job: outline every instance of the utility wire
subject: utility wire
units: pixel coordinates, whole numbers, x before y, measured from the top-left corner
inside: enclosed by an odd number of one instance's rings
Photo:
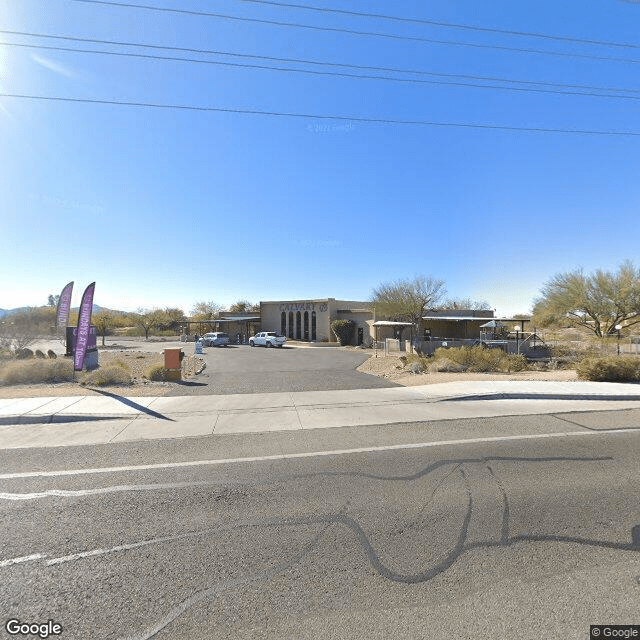
[[[110,51],[18,43],[8,43],[0,42],[0,46],[10,46],[46,50],[51,50],[76,53],[94,54],[121,57],[203,64],[237,68],[275,71],[329,77],[336,77],[353,79],[387,81],[414,84],[440,85],[525,93],[539,93],[603,98],[608,99],[640,100],[640,95],[626,95],[581,91],[493,85],[470,82],[406,78],[377,75],[367,75],[343,72],[325,71],[298,69],[255,64],[227,62],[170,56],[165,56],[128,52],[118,52]]]
[[[501,77],[443,73],[423,70],[365,65],[359,65],[295,58],[288,58],[231,52],[227,51],[159,45],[135,42],[117,41],[25,32],[0,29],[1,34],[41,38],[104,45],[134,47],[149,49],[222,56],[247,59],[261,60],[273,62],[302,64],[334,68],[334,67],[368,71],[409,74],[424,76],[460,79],[475,80],[486,82],[503,82],[517,84],[542,86],[563,89],[581,89],[589,91],[640,93],[640,89],[591,85],[575,83],[557,83],[542,81],[515,79]],[[12,46],[28,46],[14,43],[0,43]],[[77,49],[68,49],[73,52]]]
[[[89,4],[141,9],[143,10],[178,14],[209,17],[283,27],[338,33],[361,36],[378,37],[396,40],[420,42],[434,44],[460,46],[484,49],[574,58],[588,59],[611,62],[618,62],[632,64],[640,64],[640,59],[625,58],[610,56],[602,56],[572,52],[564,52],[530,48],[512,47],[501,45],[493,45],[454,40],[441,40],[429,38],[380,32],[363,31],[334,27],[321,26],[299,23],[237,16],[226,14],[146,5],[130,3],[114,2],[107,0],[71,0],[75,2]]]
[[[328,120],[378,124],[403,125],[509,131],[507,132],[546,133],[622,137],[640,137],[640,131],[626,130],[600,130],[539,127],[525,127],[476,123],[448,122],[421,120],[409,120],[382,118],[274,111],[241,108],[204,106],[130,101],[109,100],[86,98],[0,93],[0,97],[44,101],[54,101],[70,103],[107,105],[192,111],[226,113],[317,120]]]
[[[271,0],[236,0],[240,2],[306,10],[328,14],[336,14],[354,17],[362,17],[400,22],[466,30],[477,32],[492,33],[512,36],[538,38],[548,40],[611,47],[640,49],[640,44],[598,40],[533,32],[484,27],[477,25],[439,21],[428,19],[398,16],[333,8],[320,7],[304,4],[288,3]]]

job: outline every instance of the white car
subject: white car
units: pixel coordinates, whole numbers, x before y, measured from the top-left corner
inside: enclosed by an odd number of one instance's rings
[[[277,347],[281,348],[286,341],[286,337],[278,334],[275,332],[260,332],[253,336],[249,340],[250,347],[258,346],[273,347]]]
[[[212,332],[204,335],[201,339],[204,346],[227,346],[230,341],[228,334],[223,332]]]

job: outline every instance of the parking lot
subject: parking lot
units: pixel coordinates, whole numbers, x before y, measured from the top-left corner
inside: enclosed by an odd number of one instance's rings
[[[378,377],[356,371],[356,367],[366,360],[369,354],[334,348],[315,347],[311,348],[285,346],[280,348],[251,347],[247,345],[231,345],[227,347],[205,347],[203,356],[207,364],[205,370],[196,378],[197,382],[189,385],[180,385],[168,395],[250,393],[373,388],[398,386]],[[181,347],[188,356],[194,352],[194,343],[182,343]]]

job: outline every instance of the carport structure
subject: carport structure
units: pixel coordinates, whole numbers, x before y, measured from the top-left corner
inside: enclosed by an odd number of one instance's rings
[[[181,323],[184,333],[191,335],[191,327],[195,325],[194,329],[202,331],[204,327],[208,332],[219,331],[223,331],[229,334],[232,340],[238,333],[244,336],[243,342],[247,343],[249,335],[254,333],[260,330],[261,316],[256,315],[250,316],[230,316],[207,320],[189,320]]]

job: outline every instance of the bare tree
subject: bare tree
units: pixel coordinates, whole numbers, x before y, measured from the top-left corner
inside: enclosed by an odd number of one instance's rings
[[[626,260],[614,273],[598,270],[590,275],[585,275],[581,269],[556,275],[544,285],[540,297],[535,303],[533,311],[536,324],[543,326],[555,324],[578,327],[592,332],[599,337],[614,333],[616,325],[623,325],[627,327],[640,323],[640,269],[636,269],[631,261]]]
[[[372,291],[371,301],[377,313],[397,321],[411,322],[416,327],[428,308],[436,307],[445,293],[444,281],[421,275],[411,279],[401,280],[381,284]]]
[[[134,318],[135,325],[143,329],[145,333],[145,340],[148,340],[149,331],[158,325],[158,323],[162,321],[162,312],[158,309],[149,310],[139,309],[137,314]]]
[[[239,300],[230,306],[229,311],[233,313],[247,313],[256,312],[260,310],[259,304],[255,304],[247,300]]]
[[[481,310],[492,310],[493,308],[486,300],[474,300],[470,298],[449,298],[442,304],[442,308],[447,309],[458,309]]]
[[[223,306],[213,301],[201,301],[195,303],[191,313],[194,320],[212,320],[218,318],[221,312],[224,308]]]

